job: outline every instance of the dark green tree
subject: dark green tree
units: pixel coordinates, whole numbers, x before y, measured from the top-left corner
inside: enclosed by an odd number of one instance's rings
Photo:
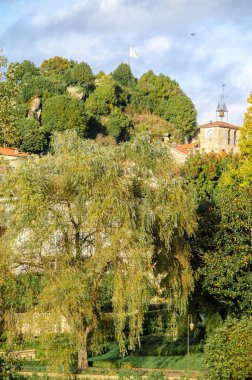
[[[132,125],[132,123],[130,120],[119,108],[115,107],[112,111],[106,123],[106,127],[107,131],[108,134],[114,137],[117,142],[127,140],[129,137],[130,129]]]
[[[67,95],[55,95],[45,100],[43,104],[42,119],[42,125],[43,129],[46,133],[51,134],[57,131],[63,131],[69,129],[75,129],[80,137],[84,137],[86,128],[86,121],[87,121],[85,112],[84,103],[74,97]]]
[[[25,152],[36,153],[40,153],[45,152],[48,147],[48,139],[45,132],[41,126],[38,120],[31,118],[23,118],[17,121],[17,128],[19,135],[20,140],[18,145],[21,150]]]
[[[31,75],[30,73],[26,73],[23,77],[21,84],[21,98],[23,102],[28,102],[31,98],[35,97],[39,97],[46,98],[53,95],[58,94],[63,94],[66,89],[66,84],[63,80],[61,81],[58,76],[44,77],[40,75],[38,76]]]
[[[15,72],[14,76],[15,80],[19,82],[20,81],[22,80],[24,75],[28,73],[31,75],[40,75],[39,70],[35,65],[34,63],[28,60],[24,60],[23,62],[18,63],[14,63],[10,64],[10,68],[14,67],[15,68]]]
[[[136,89],[138,90],[138,94],[135,96],[141,98],[142,105],[146,107],[146,109],[152,112],[157,113],[161,103],[165,102],[172,96],[183,94],[177,82],[162,74],[158,76],[154,74],[151,70],[144,74],[140,78],[137,83]]]
[[[89,92],[93,90],[95,87],[95,78],[92,71],[91,67],[86,63],[84,62],[80,62],[82,63],[75,64],[73,68],[69,69],[65,74],[68,84],[73,85],[80,85],[85,91],[85,95],[87,96]]]
[[[173,124],[180,134],[180,142],[187,142],[190,138],[194,137],[196,132],[197,126],[197,113],[192,101],[184,94],[169,97],[169,100],[161,102],[157,110],[158,114],[163,118],[169,122]]]
[[[121,85],[124,86],[131,87],[135,85],[136,81],[136,80],[133,75],[131,69],[129,65],[124,63],[121,63],[112,73],[112,75],[113,79]]]
[[[249,162],[248,165],[241,160],[238,167],[233,167],[229,166],[229,170],[222,174],[215,192],[215,199],[220,215],[220,221],[217,232],[214,237],[214,249],[210,251],[206,251],[203,257],[204,263],[201,272],[203,276],[203,287],[219,301],[227,309],[229,313],[240,315],[246,311],[252,311],[251,295],[252,293],[252,242],[251,237],[252,215],[252,193],[251,189],[252,181],[252,166]]]
[[[172,125],[171,132],[172,137],[178,137],[179,142],[183,142],[196,134],[196,118],[197,114],[194,106],[190,99],[186,96],[179,86],[177,82],[162,74],[158,76],[153,73],[153,71],[149,71],[142,76],[138,81],[136,87],[132,90],[131,97],[131,107],[134,112],[148,112],[153,113],[167,121]]]
[[[111,76],[103,75],[98,81],[96,89],[92,92],[88,98],[85,103],[87,112],[91,116],[99,117],[100,116],[105,116],[109,115],[112,109],[117,106],[117,107],[126,105],[126,100],[123,92],[120,86],[115,82]]]

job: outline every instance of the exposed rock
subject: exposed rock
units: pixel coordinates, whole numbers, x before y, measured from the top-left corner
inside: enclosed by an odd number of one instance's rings
[[[30,107],[28,114],[28,118],[33,118],[35,114],[39,120],[41,113],[41,99],[38,97],[36,97],[31,100]]]
[[[70,95],[75,97],[79,99],[79,100],[83,98],[84,94],[84,92],[80,91],[81,90],[77,87],[73,86],[68,86],[67,89],[67,91]]]

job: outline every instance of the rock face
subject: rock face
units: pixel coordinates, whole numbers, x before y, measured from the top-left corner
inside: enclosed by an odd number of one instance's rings
[[[77,87],[73,86],[68,86],[67,89],[67,93],[68,91],[69,95],[73,96],[80,100],[81,99],[82,99],[84,94],[85,93],[81,92],[80,91]]]
[[[36,97],[31,100],[30,108],[28,114],[28,118],[33,118],[35,114],[39,121],[41,114],[41,99],[38,97]]]

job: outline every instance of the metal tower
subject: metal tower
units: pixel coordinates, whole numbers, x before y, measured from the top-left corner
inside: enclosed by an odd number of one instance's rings
[[[219,120],[224,121],[225,115],[228,123],[228,110],[224,100],[224,92],[225,84],[222,84],[223,89],[222,94],[220,97],[220,101],[217,106],[216,113],[216,120]]]

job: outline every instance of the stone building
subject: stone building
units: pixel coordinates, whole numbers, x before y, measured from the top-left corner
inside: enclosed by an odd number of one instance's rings
[[[239,149],[238,145],[240,136],[240,131],[241,127],[221,121],[217,121],[204,124],[199,126],[198,131],[198,140],[200,151],[202,152],[211,153],[209,152],[216,153],[224,152],[231,153],[238,153]]]
[[[179,164],[183,164],[190,155],[194,155],[198,152],[213,153],[217,154],[225,152],[228,153],[239,153],[239,145],[240,133],[241,127],[236,125],[221,121],[216,121],[214,122],[210,122],[206,124],[200,125],[198,128],[197,135],[194,142],[190,144],[180,144],[182,145],[171,144],[170,147],[171,152],[175,159]]]

